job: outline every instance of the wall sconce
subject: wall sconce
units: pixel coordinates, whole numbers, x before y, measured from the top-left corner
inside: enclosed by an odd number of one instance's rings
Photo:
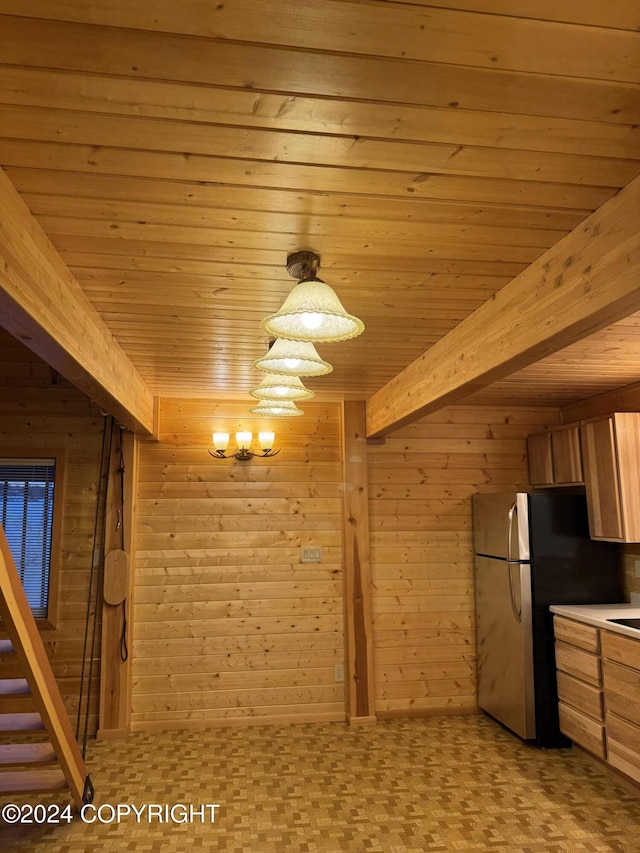
[[[220,459],[235,458],[240,461],[248,461],[255,457],[263,458],[277,455],[281,451],[272,449],[275,441],[275,433],[270,431],[260,431],[258,436],[261,452],[255,453],[249,449],[253,438],[252,433],[248,431],[240,431],[235,434],[237,449],[235,453],[226,453],[229,442],[229,434],[220,432],[212,435],[214,447],[214,451],[208,450],[209,454],[214,458]]]

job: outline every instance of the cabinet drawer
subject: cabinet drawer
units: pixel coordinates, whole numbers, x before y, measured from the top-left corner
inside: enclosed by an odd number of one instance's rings
[[[603,724],[594,720],[560,701],[559,708],[560,730],[575,743],[583,747],[593,754],[601,758],[606,758],[604,735],[604,728]]]
[[[606,725],[608,752],[608,759],[610,764],[636,781],[640,782],[640,727],[631,724],[613,714],[607,713]]]
[[[600,651],[599,633],[598,629],[580,622],[560,616],[554,614],[554,633],[556,639],[596,654]]]
[[[567,704],[600,722],[604,720],[602,691],[598,688],[585,683],[563,672],[557,671],[557,679],[558,695],[561,702]]]
[[[601,687],[601,669],[599,657],[562,642],[556,642],[555,647],[556,662],[557,668],[597,687]]]
[[[607,713],[612,712],[628,721],[640,726],[640,671],[636,670],[605,660],[603,666]]]
[[[617,662],[636,669],[640,670],[640,640],[618,634],[606,630],[602,632],[602,653],[604,658]]]

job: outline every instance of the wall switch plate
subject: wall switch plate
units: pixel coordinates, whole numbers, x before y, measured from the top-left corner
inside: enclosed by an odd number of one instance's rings
[[[334,666],[335,680],[337,682],[344,682],[344,666],[341,664]]]
[[[640,606],[640,592],[631,591],[630,596],[630,603],[635,606]]]
[[[322,558],[322,551],[321,547],[301,547],[301,562],[321,562]]]

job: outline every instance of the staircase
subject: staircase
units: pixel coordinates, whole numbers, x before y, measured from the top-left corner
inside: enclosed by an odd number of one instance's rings
[[[3,530],[0,524],[0,614],[3,630],[8,633],[10,640],[0,640],[0,795],[46,792],[70,791],[77,808],[93,799],[93,789],[38,630],[30,609]]]

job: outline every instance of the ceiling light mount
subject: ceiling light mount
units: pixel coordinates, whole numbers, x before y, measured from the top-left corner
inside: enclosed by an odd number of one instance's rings
[[[316,253],[308,251],[300,251],[290,254],[287,258],[286,268],[289,275],[301,282],[310,281],[315,279],[320,268],[320,257]]]

